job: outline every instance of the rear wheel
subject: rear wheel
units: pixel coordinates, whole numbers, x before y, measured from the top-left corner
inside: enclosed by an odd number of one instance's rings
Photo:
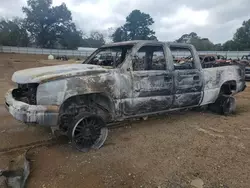
[[[236,108],[236,101],[234,97],[230,96],[220,96],[215,102],[215,103],[209,105],[209,109],[214,112],[219,114],[228,115],[233,114],[235,112]]]
[[[68,130],[68,135],[70,139],[73,146],[80,151],[85,152],[90,151],[88,150],[92,148],[95,149],[99,149],[104,143],[106,139],[108,134],[108,130],[104,121],[101,117],[94,114],[88,113],[81,113],[74,118],[74,120]]]
[[[223,114],[225,115],[229,115],[235,112],[236,108],[236,103],[235,98],[230,96],[230,97],[225,98],[223,102],[222,109]]]

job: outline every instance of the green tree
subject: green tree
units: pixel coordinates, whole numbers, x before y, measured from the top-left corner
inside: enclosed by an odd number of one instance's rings
[[[228,51],[238,50],[239,47],[234,40],[230,40],[226,42],[223,44],[223,50]]]
[[[90,38],[91,38],[96,41],[100,41],[99,42],[100,45],[104,45],[105,43],[104,36],[101,32],[97,31],[92,31],[90,34]]]
[[[85,39],[82,40],[81,46],[84,47],[98,48],[105,44],[104,36],[101,32],[97,31],[92,31],[90,34],[90,36],[85,38]]]
[[[148,14],[144,13],[139,10],[133,10],[126,18],[126,23],[122,26],[116,29],[113,35],[112,36],[114,42],[129,40],[157,40],[157,38],[155,36],[155,32],[151,29],[150,28],[154,23],[154,21],[152,17]]]
[[[248,20],[243,22],[241,27],[237,29],[235,34],[234,35],[233,39],[231,40],[226,41],[223,45],[223,50],[232,50],[230,51],[237,50],[250,50],[250,19]]]
[[[236,47],[237,45],[237,49],[240,50],[250,50],[250,19],[248,20],[243,22],[242,26],[241,27],[237,29],[236,33],[234,35],[233,40],[235,44]]]
[[[182,35],[179,39],[176,40],[176,42],[181,43],[190,43],[192,39],[200,39],[200,37],[198,37],[198,35],[194,32],[190,32],[192,33]]]
[[[223,45],[220,43],[216,44],[214,44],[214,50],[217,51],[222,51],[223,49]]]
[[[118,27],[112,35],[113,42],[127,41],[128,39],[127,33],[124,28],[125,27],[119,27],[119,29]]]
[[[16,18],[12,20],[1,20],[0,23],[0,43],[1,45],[12,46],[23,46],[25,47],[29,45],[30,41],[29,42],[29,37],[27,32],[23,25],[23,20],[18,18]]]
[[[197,50],[204,51],[211,51],[215,49],[213,48],[215,48],[213,43],[207,38],[200,38],[196,39],[192,39],[191,41],[191,45],[192,43],[196,48]]]
[[[197,50],[202,51],[210,50],[214,50],[215,48],[214,44],[207,38],[202,38],[197,35],[198,34],[194,32],[190,32],[192,33],[182,35],[180,38],[175,41],[175,42],[184,43],[188,43],[194,45]]]
[[[58,47],[58,45],[64,47],[76,48],[77,46],[76,40],[73,43],[68,40],[67,36],[72,36],[76,39],[79,39],[81,37],[80,32],[76,30],[76,27],[72,20],[71,12],[68,9],[65,3],[63,3],[59,6],[52,7],[52,0],[27,0],[27,7],[23,7],[23,11],[26,15],[25,22],[27,29],[31,35],[32,39],[39,47],[50,48]]]
[[[59,48],[61,46],[66,49],[77,49],[77,47],[80,47],[82,43],[82,32],[80,31],[75,30],[73,31],[67,31],[63,32],[59,39],[58,44]]]

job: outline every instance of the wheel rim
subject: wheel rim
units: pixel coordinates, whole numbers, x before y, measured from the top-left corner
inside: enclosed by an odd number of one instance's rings
[[[72,132],[72,140],[76,146],[78,150],[85,151],[91,149],[89,148],[93,148],[97,149],[101,147],[107,138],[108,130],[105,126],[104,128],[104,122],[99,118],[95,116],[88,116],[90,117],[86,117],[82,118],[76,123]]]

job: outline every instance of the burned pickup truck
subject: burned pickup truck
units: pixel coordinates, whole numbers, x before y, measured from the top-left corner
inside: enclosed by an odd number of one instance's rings
[[[127,119],[143,117],[155,114],[159,114],[180,109],[197,107],[206,105],[222,114],[229,114],[234,112],[235,108],[235,100],[233,95],[245,89],[245,72],[240,66],[234,65],[202,69],[198,54],[193,46],[188,44],[171,43],[167,43],[155,41],[128,41],[104,45],[98,49],[81,64],[73,64],[43,67],[28,69],[15,72],[12,77],[12,81],[17,84],[17,88],[10,90],[6,95],[6,107],[12,116],[25,123],[32,123],[46,126],[55,127],[67,134],[74,146],[81,151],[85,151],[91,148],[100,148],[103,144],[107,137],[108,132],[107,125]],[[186,61],[179,63],[174,63],[173,58],[173,54],[181,51],[189,52],[192,57]],[[103,56],[102,61],[96,61],[97,57],[109,53],[107,60]]]

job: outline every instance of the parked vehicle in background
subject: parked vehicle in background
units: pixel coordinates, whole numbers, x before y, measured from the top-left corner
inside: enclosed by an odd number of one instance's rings
[[[248,55],[244,55],[242,56],[240,61],[239,62],[239,63],[244,65],[245,67],[245,76],[246,80],[250,80],[250,54]]]
[[[201,63],[203,68],[215,67],[220,66],[229,65],[233,62],[232,61],[231,59],[227,59],[227,58],[221,55],[211,54],[208,54],[204,55],[199,55]]]
[[[248,55],[243,55],[240,60],[239,60],[241,64],[248,65],[250,65],[250,54]]]
[[[200,63],[201,61],[202,68],[207,68],[216,66],[216,60],[215,56],[211,55],[199,55]]]
[[[172,43],[167,43],[156,41],[129,41],[104,45],[98,49],[81,64],[73,64],[54,66],[42,67],[18,71],[13,74],[12,81],[17,84],[17,88],[9,90],[6,96],[6,107],[12,116],[25,123],[33,123],[56,128],[68,135],[73,145],[81,151],[86,151],[92,148],[100,148],[106,140],[108,132],[107,126],[108,124],[128,119],[163,113],[170,111],[201,106],[208,105],[210,109],[221,114],[229,115],[235,111],[235,94],[244,90],[246,86],[245,81],[244,69],[238,65],[234,65],[208,68],[202,68],[199,55],[193,45],[188,44]],[[173,54],[181,51],[190,54],[190,58],[177,62],[173,61]],[[103,61],[100,54],[113,54],[108,56],[108,61]]]

